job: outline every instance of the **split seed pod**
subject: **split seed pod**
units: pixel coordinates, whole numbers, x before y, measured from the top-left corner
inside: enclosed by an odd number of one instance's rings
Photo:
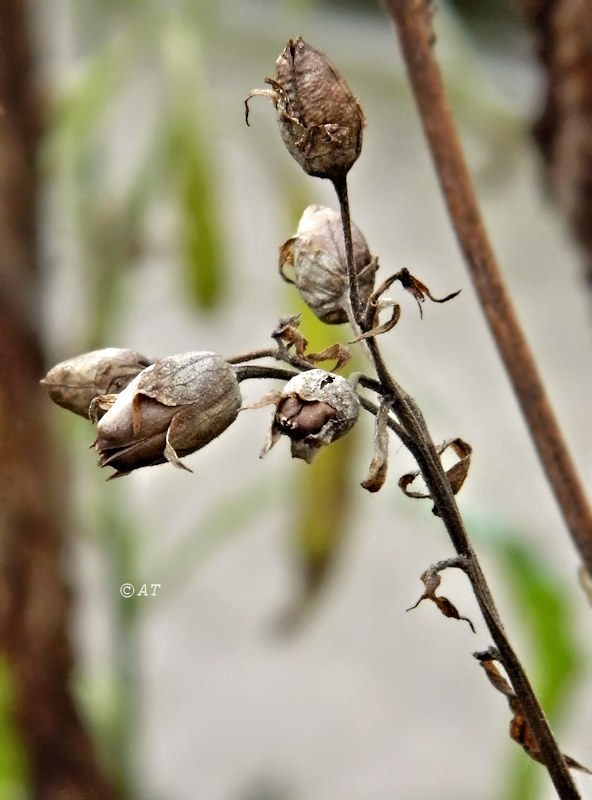
[[[151,360],[133,350],[117,348],[106,348],[83,354],[59,363],[51,369],[41,383],[46,386],[50,399],[58,405],[79,415],[88,418],[90,404],[97,396],[120,393],[144,369],[152,364]]]
[[[285,280],[295,284],[303,300],[319,319],[328,324],[341,324],[348,321],[349,287],[343,231],[340,214],[330,208],[318,205],[310,205],[302,214],[296,235],[288,240],[280,249],[279,272]],[[375,276],[378,265],[377,259],[371,256],[365,238],[357,227],[352,224],[352,236],[355,266],[358,278],[358,290],[361,307],[365,308],[374,288]],[[286,274],[287,267],[293,267],[293,279]]]
[[[178,467],[188,469],[179,458],[195,452],[217,437],[235,420],[241,405],[241,394],[234,369],[220,356],[210,352],[191,352],[162,359],[146,369],[118,396],[98,398],[94,405],[110,407],[98,424],[98,434],[94,446],[99,454],[99,465],[115,467],[116,473],[110,477],[118,477],[141,467],[169,462]]]
[[[309,464],[321,446],[326,445],[340,438],[351,429],[357,420],[360,404],[354,388],[345,378],[319,369],[313,369],[299,374],[286,383],[282,391],[275,397],[276,407],[270,433],[262,454],[267,453],[283,433],[291,439],[291,457],[304,459]]]
[[[298,37],[290,40],[276,62],[276,78],[265,78],[271,89],[252,91],[247,98],[246,105],[252,96],[263,95],[270,97],[276,108],[279,127],[282,138],[289,152],[308,174],[334,181],[344,177],[356,161],[361,151],[364,116],[357,99],[344,79],[328,60],[326,56]]]

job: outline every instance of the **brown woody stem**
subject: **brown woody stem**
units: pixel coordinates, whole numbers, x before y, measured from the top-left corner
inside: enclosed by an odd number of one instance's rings
[[[589,574],[592,575],[592,510],[566,446],[540,377],[509,297],[483,223],[448,102],[439,67],[433,53],[434,36],[431,24],[430,3],[425,0],[386,0],[386,5],[396,24],[400,42],[416,102],[451,219],[484,312],[512,384],[549,482],[571,535]]]
[[[442,519],[457,554],[463,558],[468,576],[483,616],[514,690],[520,701],[524,716],[534,736],[543,761],[548,770],[560,798],[564,800],[578,800],[579,796],[564,759],[526,674],[506,634],[487,583],[466,531],[452,488],[421,412],[415,401],[396,382],[385,363],[375,338],[369,337],[367,342],[382,391],[383,397],[389,400],[396,421],[389,415],[388,425],[400,435],[403,442],[415,458],[434,504],[436,513]],[[335,186],[341,206],[349,276],[355,275],[349,208],[341,200],[348,197],[344,179],[344,186]],[[387,4],[403,17],[418,15],[420,7],[427,12],[427,4],[407,0],[398,2],[391,1]],[[363,314],[355,305],[357,285],[350,284],[350,295],[356,319],[362,321]],[[372,404],[367,401],[362,404],[369,410],[373,410]],[[419,59],[422,67],[425,61]]]
[[[347,271],[349,286],[349,297],[353,319],[358,327],[363,331],[359,295],[358,279],[353,252],[352,232],[349,205],[347,179],[347,174],[343,174],[340,178],[334,180],[333,182],[340,206],[342,220],[343,224],[346,254],[347,258]]]

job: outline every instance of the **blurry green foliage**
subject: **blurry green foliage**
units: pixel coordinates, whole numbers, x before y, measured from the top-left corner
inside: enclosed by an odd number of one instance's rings
[[[10,671],[3,658],[0,662],[0,796],[6,800],[25,800],[28,796],[27,782],[28,773],[25,754],[12,720],[13,702],[12,684]]]
[[[544,559],[534,544],[519,531],[507,528],[500,524],[474,518],[469,526],[477,541],[483,541],[498,561],[522,627],[525,641],[529,644],[532,656],[528,671],[542,706],[554,727],[558,726],[583,669],[583,654],[573,622],[572,603],[568,588],[561,580],[550,562]],[[510,767],[505,771],[504,790],[499,793],[506,800],[536,800],[545,773],[523,753],[517,752]]]
[[[103,346],[106,333],[120,308],[122,279],[145,249],[145,227],[148,214],[155,203],[169,200],[177,210],[181,264],[189,299],[202,311],[212,310],[223,300],[226,274],[221,203],[215,188],[219,177],[215,169],[215,106],[208,102],[207,76],[200,63],[201,38],[209,36],[207,12],[196,26],[194,9],[187,3],[180,9],[153,5],[148,10],[140,4],[128,4],[121,10],[100,9],[113,15],[109,23],[97,27],[104,32],[80,60],[75,79],[56,94],[43,152],[46,173],[58,186],[76,235],[80,266],[88,275],[89,332],[86,347]],[[107,120],[113,114],[120,118],[128,109],[133,87],[148,73],[154,85],[154,103],[159,109],[153,122],[132,116],[137,110],[122,119],[128,130],[141,132],[132,169],[126,164],[114,185],[112,172],[103,168],[112,157]],[[100,8],[87,3],[87,12],[99,16]],[[85,39],[82,20],[80,38]]]

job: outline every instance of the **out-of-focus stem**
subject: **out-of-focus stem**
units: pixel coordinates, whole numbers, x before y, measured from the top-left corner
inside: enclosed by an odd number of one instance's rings
[[[386,0],[386,5],[396,25],[411,84],[451,220],[481,304],[525,418],[542,464],[569,531],[588,571],[592,576],[592,510],[563,438],[532,356],[506,289],[482,219],[446,95],[439,66],[433,53],[434,34],[432,29],[430,3],[426,0]]]

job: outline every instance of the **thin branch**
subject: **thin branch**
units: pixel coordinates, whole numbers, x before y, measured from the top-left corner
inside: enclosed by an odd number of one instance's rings
[[[355,325],[351,325],[356,333],[363,332],[362,317],[362,312],[360,305],[358,279],[355,262],[353,255],[353,247],[351,223],[349,205],[347,179],[347,174],[344,174],[333,181],[333,184],[339,201],[344,230],[345,250],[348,255],[347,260],[347,272],[349,287],[349,297],[352,315]],[[357,328],[361,329],[359,332]]]
[[[438,64],[432,51],[434,36],[431,24],[430,2],[426,0],[386,0],[386,5],[396,24],[402,50],[428,142],[455,231],[482,306],[555,497],[576,546],[588,571],[592,576],[592,510],[568,451],[506,289],[484,226],[451,113]]]
[[[262,365],[241,365],[236,367],[235,371],[238,382],[250,379],[275,379],[287,381],[299,374],[297,371]]]
[[[238,364],[249,361],[265,358],[277,358],[277,348],[263,348],[265,349],[254,350],[228,357],[225,360],[230,364]]]
[[[579,795],[560,750],[526,674],[505,632],[492,596],[476,555],[471,546],[452,488],[421,412],[414,400],[400,387],[388,370],[375,338],[370,336],[367,341],[379,380],[383,387],[383,396],[390,401],[397,423],[389,416],[387,422],[398,434],[415,459],[434,503],[435,512],[442,520],[458,555],[466,561],[466,570],[482,614],[516,694],[520,701],[524,716],[533,734],[543,761],[562,800],[579,800]],[[342,213],[342,220],[349,276],[353,271],[350,267],[354,262],[351,232],[348,237],[347,228],[352,225],[348,214]],[[398,433],[402,428],[405,434]]]

